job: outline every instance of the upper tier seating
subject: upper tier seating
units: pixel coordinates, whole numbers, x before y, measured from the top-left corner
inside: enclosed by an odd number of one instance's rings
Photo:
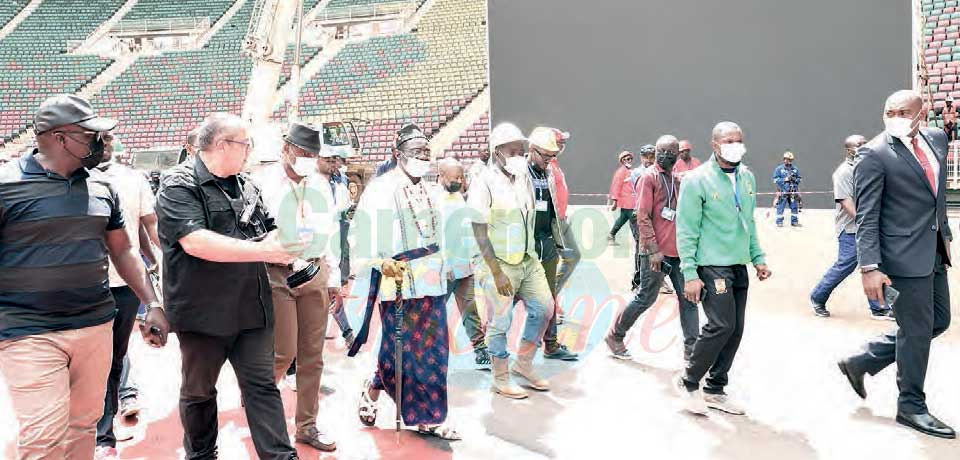
[[[123,20],[157,20],[181,18],[209,18],[211,24],[215,23],[237,0],[139,0],[129,12],[124,16]]]
[[[453,143],[445,152],[445,154],[452,154],[462,160],[480,158],[480,152],[488,150],[490,126],[489,113],[485,112],[479,119],[468,127]]]

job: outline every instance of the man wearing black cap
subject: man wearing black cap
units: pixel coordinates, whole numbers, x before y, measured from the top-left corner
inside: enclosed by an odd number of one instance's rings
[[[49,458],[88,459],[93,457],[97,422],[103,412],[103,398],[112,355],[112,325],[116,308],[108,283],[108,254],[117,272],[149,310],[141,327],[142,336],[154,347],[165,345],[169,326],[140,258],[132,252],[117,195],[104,177],[86,170],[99,164],[104,152],[104,135],[116,126],[117,121],[98,117],[85,99],[71,95],[60,95],[44,100],[34,118],[37,147],[18,161],[5,165],[0,172],[0,240],[4,248],[0,261],[0,364],[19,423],[19,458]]]
[[[302,257],[320,269],[313,279],[298,287],[288,287],[287,279],[296,271],[287,265],[272,264],[267,266],[275,315],[275,348],[274,371],[275,380],[280,381],[296,357],[297,399],[295,440],[323,451],[334,451],[337,445],[316,427],[323,360],[323,350],[331,296],[338,293],[340,285],[339,267],[331,251],[340,244],[338,216],[348,200],[345,189],[338,194],[329,179],[338,162],[331,149],[322,148],[320,132],[312,126],[293,122],[284,138],[281,161],[258,171],[254,179],[263,192],[264,203],[280,230],[286,234],[310,233],[315,240]]]
[[[163,177],[157,200],[160,239],[164,256],[163,271],[164,290],[170,322],[179,339],[182,365],[179,412],[184,431],[184,448],[188,459],[217,458],[217,379],[224,362],[229,360],[236,374],[254,446],[259,458],[276,460],[298,458],[289,441],[281,398],[273,374],[274,319],[270,285],[265,263],[290,264],[304,247],[296,235],[279,235],[263,204],[257,187],[240,173],[252,148],[248,125],[235,115],[213,114],[201,125],[198,143],[200,150],[192,159],[169,170]]]

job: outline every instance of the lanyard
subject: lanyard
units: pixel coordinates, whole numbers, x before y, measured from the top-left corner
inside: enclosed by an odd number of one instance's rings
[[[305,208],[305,204],[306,178],[304,178],[301,184],[295,185],[292,181],[288,180],[289,185],[297,203],[298,213],[300,217],[301,221],[306,218]],[[300,193],[298,196],[297,189],[298,185],[300,189]]]
[[[676,182],[675,177],[671,172],[670,177],[670,183],[669,187],[665,178],[666,173],[661,173],[659,176],[663,185],[667,190],[667,208],[676,209],[670,204],[674,202],[674,189]]]
[[[735,170],[734,175],[734,197],[735,205],[739,214],[742,210],[740,196],[740,192],[738,182],[738,176]]]

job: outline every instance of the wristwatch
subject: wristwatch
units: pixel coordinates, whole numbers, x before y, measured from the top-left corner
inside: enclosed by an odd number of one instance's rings
[[[165,313],[165,311],[162,305],[159,301],[155,301],[146,305],[144,311],[143,315],[138,315],[137,319],[141,321],[145,320],[146,314],[150,312],[153,309],[159,309]]]
[[[866,273],[878,270],[879,267],[878,264],[872,264],[868,265],[862,266],[860,268],[861,274]]]

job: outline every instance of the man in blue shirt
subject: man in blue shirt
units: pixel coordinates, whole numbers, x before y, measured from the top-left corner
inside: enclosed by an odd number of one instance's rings
[[[798,220],[800,197],[798,191],[802,178],[798,169],[792,164],[795,158],[792,152],[788,151],[783,154],[783,163],[775,168],[772,179],[776,186],[778,191],[776,208],[777,212],[776,225],[782,228],[784,219],[783,214],[788,203],[791,211],[791,226],[796,227],[801,226]]]

